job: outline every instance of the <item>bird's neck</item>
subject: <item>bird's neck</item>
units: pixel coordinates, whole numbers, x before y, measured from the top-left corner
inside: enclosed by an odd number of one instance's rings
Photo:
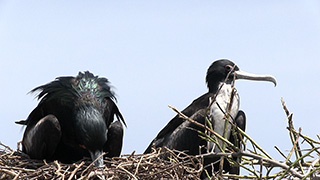
[[[93,148],[102,148],[99,146],[103,146],[107,139],[107,131],[106,124],[104,120],[103,115],[98,109],[93,106],[84,105],[79,107],[78,107],[75,113],[75,129],[77,137],[78,137],[79,143],[88,147],[93,146]]]
[[[208,87],[210,93],[214,93],[214,94],[218,92],[220,88],[221,89],[223,86],[224,85],[230,85],[232,84],[232,80],[222,81],[210,81],[210,79],[207,83],[207,87]]]

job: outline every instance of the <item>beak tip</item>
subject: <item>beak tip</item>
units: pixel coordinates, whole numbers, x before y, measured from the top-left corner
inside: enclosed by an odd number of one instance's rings
[[[103,159],[103,152],[98,150],[94,152],[90,151],[89,152],[91,156],[92,161],[94,161],[94,165],[97,167],[102,167],[104,166]]]
[[[270,80],[274,85],[275,88],[277,85],[277,81],[275,77],[271,75],[268,76],[270,76]]]

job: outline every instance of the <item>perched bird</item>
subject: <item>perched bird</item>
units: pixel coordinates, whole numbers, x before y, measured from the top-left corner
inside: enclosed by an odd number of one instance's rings
[[[37,96],[40,101],[36,108],[30,114],[27,119],[16,123],[26,125],[22,143],[22,151],[29,155],[31,158],[38,159],[59,160],[63,162],[70,163],[79,160],[85,156],[90,156],[95,165],[99,167],[103,167],[103,151],[109,157],[119,156],[122,148],[123,134],[123,128],[122,123],[126,126],[123,117],[114,101],[116,100],[115,96],[111,89],[109,82],[106,78],[95,76],[87,71],[83,73],[81,72],[75,77],[70,76],[60,77],[49,83],[35,88],[31,92],[41,91]],[[116,115],[117,121],[113,120]]]
[[[233,81],[237,79],[245,79],[263,81],[269,81],[276,85],[276,80],[273,76],[267,75],[259,75],[248,73],[241,71],[232,61],[225,59],[214,61],[207,70],[206,81],[209,92],[208,92],[196,99],[186,108],[182,112],[183,114],[204,125],[207,125],[206,116],[210,121],[214,131],[220,135],[227,138],[231,142],[240,148],[239,140],[237,136],[231,135],[231,123],[237,126],[244,131],[246,124],[246,120],[245,113],[239,109],[239,96],[237,92],[233,87]],[[160,131],[147,148],[144,153],[150,153],[153,147],[161,147],[165,146],[169,148],[184,151],[191,155],[197,155],[212,152],[220,152],[220,150],[215,143],[207,141],[200,137],[198,131],[204,132],[206,130],[186,120],[177,115]],[[204,165],[208,167],[207,171],[213,171],[210,169],[213,162],[215,171],[219,170],[219,163],[217,163],[219,159],[205,159]],[[223,167],[225,171],[235,174],[239,173],[239,167],[231,167],[226,161]],[[225,130],[226,113],[231,117],[227,124],[226,133]],[[218,142],[221,147],[222,141],[218,139]]]

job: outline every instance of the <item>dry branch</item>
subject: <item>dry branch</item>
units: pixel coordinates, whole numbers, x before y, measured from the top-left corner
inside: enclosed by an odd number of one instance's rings
[[[123,155],[120,157],[111,159],[106,157],[104,160],[105,168],[96,168],[91,166],[92,162],[88,157],[78,162],[71,164],[66,164],[56,161],[47,163],[43,161],[30,159],[26,155],[21,152],[14,151],[1,143],[0,144],[0,179],[66,179],[70,180],[73,179],[199,179],[202,169],[201,160],[193,156],[189,156],[182,152],[174,151],[166,149],[158,149],[149,154],[137,154]],[[164,154],[168,155],[169,154],[172,161],[162,158]]]
[[[281,100],[282,104],[288,120],[288,128],[291,140],[293,145],[290,152],[287,156],[282,153],[279,149],[277,149],[280,153],[285,159],[281,161],[282,160],[275,160],[248,135],[239,128],[237,128],[238,133],[242,134],[251,144],[254,150],[254,151],[249,150],[245,151],[239,149],[232,144],[226,139],[215,132],[209,127],[199,123],[188,117],[182,113],[174,107],[169,105],[170,108],[177,112],[180,117],[205,129],[211,133],[217,138],[221,140],[225,143],[232,149],[236,151],[236,152],[227,153],[223,151],[220,153],[210,153],[197,156],[202,158],[209,157],[223,157],[227,158],[232,163],[232,157],[239,157],[242,159],[242,163],[238,164],[243,170],[247,171],[251,175],[237,175],[223,174],[222,177],[227,177],[245,179],[263,179],[276,178],[281,179],[285,178],[290,179],[294,178],[303,179],[308,179],[315,177],[320,178],[320,170],[319,155],[320,145],[319,141],[317,141],[301,133],[301,127],[298,131],[294,129],[292,117],[293,113],[290,113],[282,98]],[[300,136],[312,147],[308,149],[301,149],[299,141]],[[313,160],[311,164],[304,163],[306,158],[310,157],[315,151],[317,159]],[[290,157],[294,151],[296,155],[296,160],[292,162],[289,161]],[[274,174],[270,174],[276,167],[281,168],[276,172]],[[212,140],[214,143],[218,143],[211,137],[207,137],[206,140]],[[261,154],[256,151],[256,149],[260,150]],[[255,167],[259,165],[259,168]],[[263,174],[264,171],[267,174]],[[306,153],[303,154],[304,150]]]

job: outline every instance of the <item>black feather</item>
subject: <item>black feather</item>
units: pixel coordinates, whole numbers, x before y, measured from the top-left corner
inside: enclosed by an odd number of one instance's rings
[[[37,97],[40,101],[37,107],[31,112],[26,121],[21,121],[17,123],[27,125],[24,135],[23,144],[29,143],[27,146],[31,148],[28,135],[32,131],[38,131],[37,128],[41,120],[46,119],[50,115],[57,119],[61,128],[62,133],[60,141],[52,155],[44,157],[34,157],[38,159],[44,158],[51,159],[56,159],[64,161],[74,161],[88,154],[87,150],[91,151],[102,150],[104,147],[107,140],[107,130],[113,121],[115,116],[126,125],[123,117],[114,101],[116,101],[116,98],[107,78],[98,77],[87,71],[83,73],[81,72],[75,77],[70,76],[58,77],[53,81],[41,86],[34,88],[31,92],[33,93],[39,91]],[[34,137],[32,143],[40,143]],[[41,134],[44,136],[51,136],[47,134]],[[23,151],[27,152],[28,150],[24,148]],[[46,153],[38,153],[42,154]]]
[[[144,153],[150,153],[153,147],[157,148],[165,146],[169,148],[184,151],[191,155],[196,155],[206,153],[209,151],[213,150],[212,142],[208,142],[199,136],[199,132],[205,132],[204,128],[202,128],[190,122],[185,120],[178,115],[169,121],[169,122],[158,134],[152,141],[147,148]],[[214,99],[219,91],[218,91],[221,83],[231,83],[234,77],[234,72],[240,69],[234,64],[234,62],[224,59],[213,62],[207,70],[206,81],[209,91],[196,99],[187,107],[181,112],[201,124],[205,125],[208,111],[210,107],[210,99]],[[215,170],[219,169],[219,158],[209,159],[211,158],[204,158],[204,167],[210,164],[214,164]],[[231,171],[237,173],[238,167],[231,167],[227,160],[224,164],[224,169],[226,172]],[[242,114],[236,119],[237,125],[245,127],[245,117],[243,111]],[[239,143],[238,139],[232,139],[234,144]],[[211,173],[211,165],[205,168]],[[214,129],[214,119],[211,123]],[[202,176],[206,176],[204,172]],[[211,117],[212,120],[215,117]]]

